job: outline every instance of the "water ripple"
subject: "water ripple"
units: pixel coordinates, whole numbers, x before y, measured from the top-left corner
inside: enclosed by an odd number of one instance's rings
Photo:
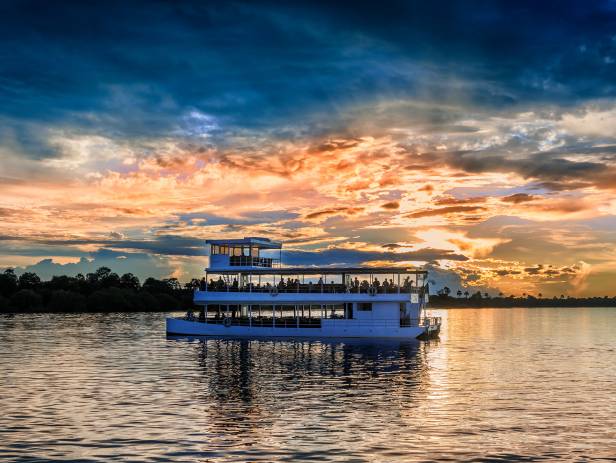
[[[575,309],[451,310],[438,313],[446,320],[440,340],[431,342],[275,341],[165,338],[163,314],[35,315],[0,317],[0,460],[16,462],[47,461],[105,462],[110,461],[262,462],[279,461],[333,462],[463,461],[476,462],[527,461],[616,461],[616,312],[612,309]]]

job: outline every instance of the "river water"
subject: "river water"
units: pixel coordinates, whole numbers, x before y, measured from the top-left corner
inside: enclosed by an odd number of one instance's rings
[[[193,462],[304,461],[387,462],[410,461],[609,461],[616,461],[616,308],[544,308],[540,309],[463,309],[432,311],[445,319],[440,339],[427,342],[361,342],[197,340],[166,339],[163,314],[18,315],[0,317],[0,461],[182,461]]]

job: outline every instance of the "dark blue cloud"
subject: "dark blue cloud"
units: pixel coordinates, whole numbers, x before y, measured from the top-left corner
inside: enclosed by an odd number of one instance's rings
[[[4,1],[0,7],[0,117],[31,156],[50,156],[49,146],[30,137],[40,128],[29,124],[77,128],[118,137],[162,136],[184,132],[190,138],[192,128],[183,126],[182,118],[193,109],[215,117],[221,131],[211,128],[211,143],[224,144],[229,130],[269,130],[282,137],[295,137],[321,130],[336,130],[335,118],[346,105],[388,99],[464,100],[468,104],[493,110],[539,103],[567,105],[591,98],[613,96],[616,91],[616,13],[613,2],[452,1],[448,2],[294,2],[285,6],[277,2],[74,2]],[[314,116],[329,117],[323,129]],[[458,89],[451,85],[452,79],[465,83]]]
[[[390,252],[384,252],[366,251],[347,249],[328,249],[320,252],[300,251],[283,251],[282,256],[283,263],[288,266],[308,266],[331,265],[360,265],[367,262],[380,260],[393,262],[416,261],[425,261],[429,262],[444,259],[460,261],[465,261],[469,259],[450,250],[436,249],[425,249],[414,251],[396,253]]]
[[[57,275],[65,275],[74,276],[80,273],[84,275],[104,266],[110,268],[118,274],[133,273],[143,280],[148,277],[162,278],[168,277],[172,270],[172,267],[167,260],[144,253],[120,253],[104,249],[90,254],[87,258],[83,256],[78,262],[62,264],[55,262],[51,259],[43,259],[35,264],[17,268],[17,273],[28,272],[35,272],[43,279],[47,280]]]

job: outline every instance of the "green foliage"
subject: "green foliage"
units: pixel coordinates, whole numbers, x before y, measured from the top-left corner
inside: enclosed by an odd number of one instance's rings
[[[61,289],[52,292],[51,298],[48,307],[51,311],[61,312],[66,311],[83,311],[86,307],[86,297],[81,294],[71,291]]]
[[[30,272],[26,272],[19,276],[18,281],[18,285],[20,289],[35,289],[39,288],[41,284],[41,279],[34,273]]]
[[[11,308],[18,311],[22,311],[33,310],[41,307],[42,303],[42,297],[32,289],[21,289],[14,294],[10,299],[10,304]]]
[[[3,312],[9,312],[10,310],[10,303],[9,299],[1,295],[0,296],[0,313]]]
[[[17,278],[12,268],[0,273],[0,312],[47,310],[56,312],[75,311],[151,311],[184,309],[192,307],[192,286],[187,285],[184,289],[176,278],[159,280],[154,278],[148,278],[142,287],[138,278],[130,273],[119,276],[106,266],[84,276],[80,274],[74,277],[68,276],[54,276],[48,281],[42,282],[36,274],[27,271]]]
[[[9,268],[0,274],[0,295],[8,297],[15,293],[18,288],[18,279],[14,272],[14,270]]]

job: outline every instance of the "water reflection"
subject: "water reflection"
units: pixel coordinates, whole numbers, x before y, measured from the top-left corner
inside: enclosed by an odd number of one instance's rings
[[[72,460],[88,462],[127,461],[388,461],[433,461],[589,460],[616,456],[616,367],[616,310],[598,309],[563,309],[455,310],[436,314],[445,316],[440,342],[244,340],[165,338],[163,314],[43,315],[0,317],[0,461],[29,461]]]

